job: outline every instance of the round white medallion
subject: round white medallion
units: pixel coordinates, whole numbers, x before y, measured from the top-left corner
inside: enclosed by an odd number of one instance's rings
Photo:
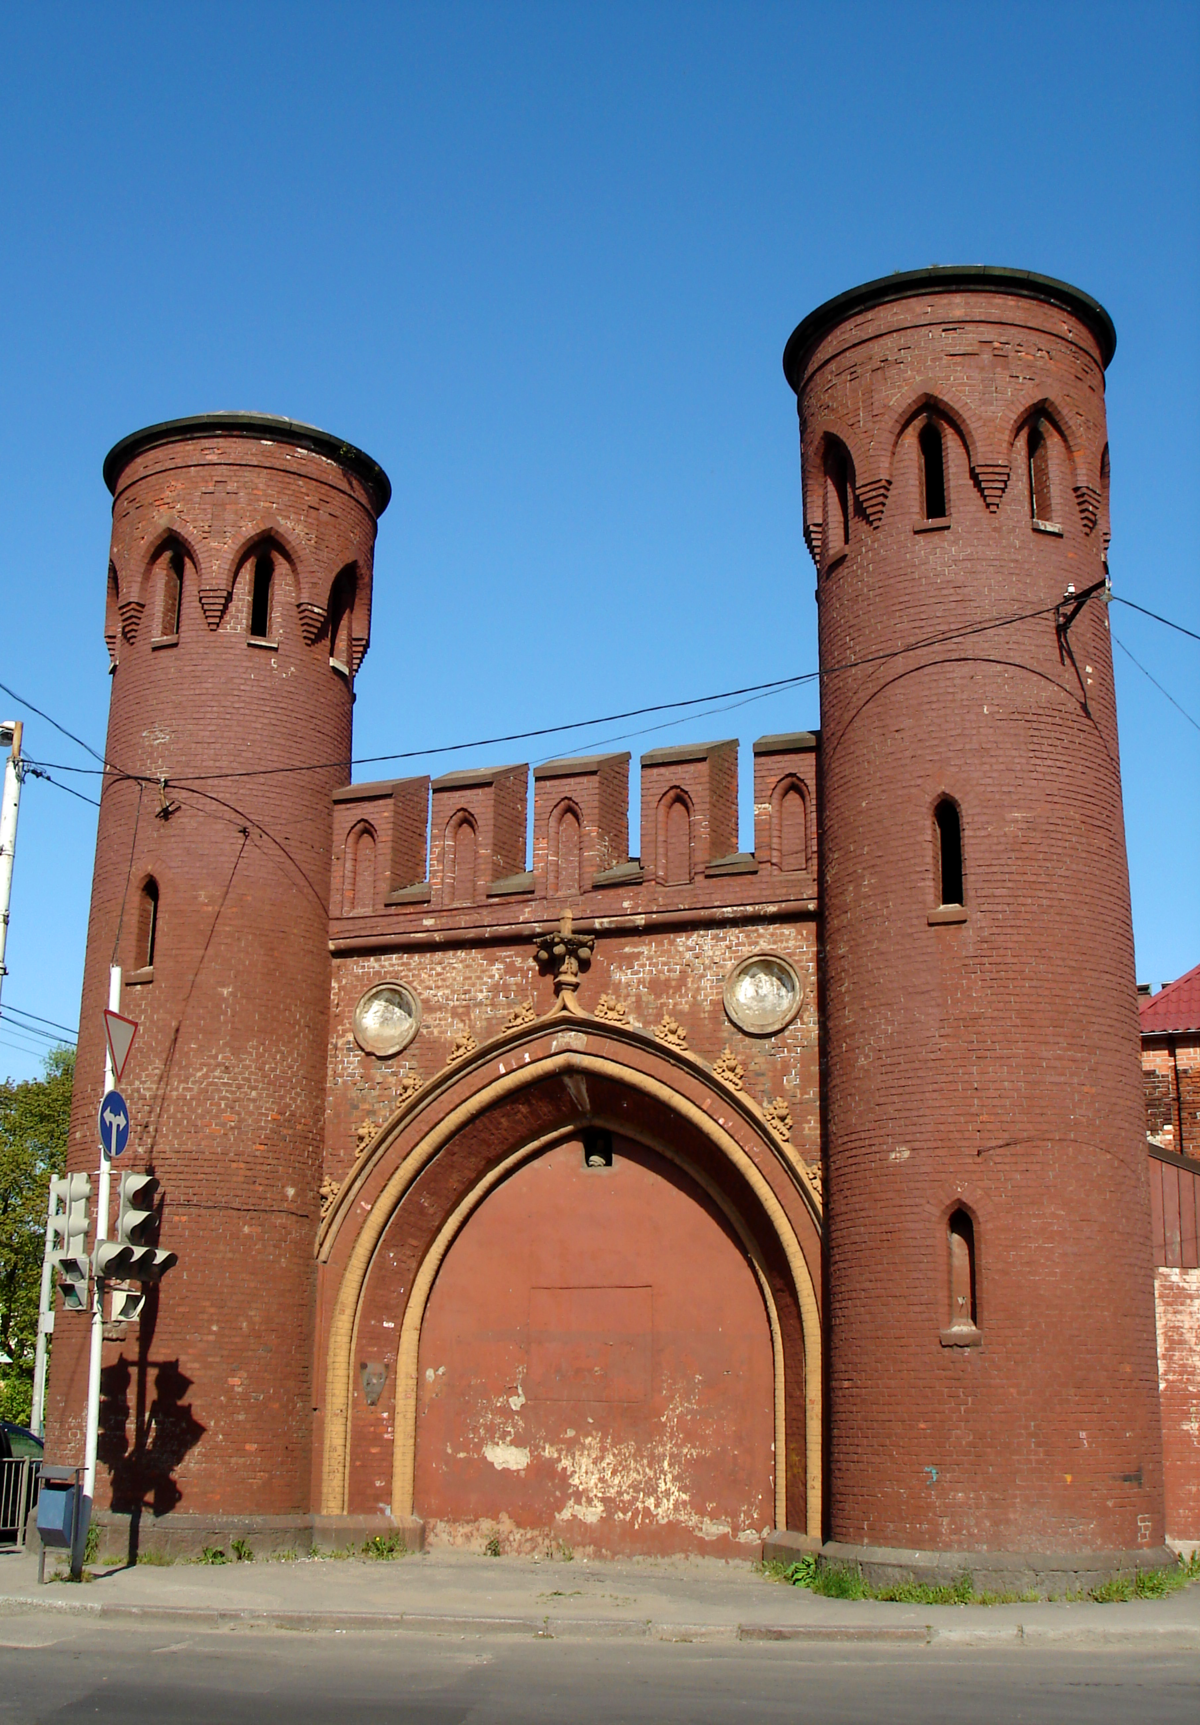
[[[755,953],[742,960],[729,972],[724,985],[724,1006],[729,1017],[738,1028],[749,1035],[770,1036],[785,1028],[798,1013],[803,999],[803,990],[797,972],[788,960],[775,953]]]
[[[355,1039],[364,1051],[381,1058],[391,1057],[403,1050],[416,1035],[421,1023],[421,1008],[419,1000],[406,985],[396,982],[387,982],[371,987],[359,1000],[355,1010],[353,1024]]]

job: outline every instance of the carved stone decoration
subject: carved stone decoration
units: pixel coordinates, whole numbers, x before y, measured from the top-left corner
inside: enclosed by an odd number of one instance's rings
[[[136,599],[125,599],[118,602],[118,611],[121,621],[121,633],[125,641],[131,645],[135,642],[145,605],[143,601]]]
[[[303,640],[307,646],[313,645],[319,634],[327,616],[327,606],[310,601],[297,601],[297,608]]]
[[[678,1021],[668,1015],[664,1009],[662,1020],[654,1029],[653,1034],[661,1044],[677,1051],[687,1051],[686,1033]]]
[[[890,478],[881,477],[866,481],[856,487],[856,495],[868,520],[873,528],[877,528],[882,519],[891,484]]]
[[[803,1001],[803,990],[799,976],[792,964],[780,954],[769,952],[755,952],[738,962],[727,975],[723,991],[724,1008],[731,1021],[746,1034],[763,1037],[775,1035],[791,1023],[798,1013]]]
[[[532,1000],[528,1000],[514,1007],[504,1025],[504,1030],[513,1030],[536,1022],[537,1014]]]
[[[996,512],[1007,486],[1010,475],[1010,466],[1005,463],[980,463],[972,468],[972,474],[988,509],[992,513]]]
[[[579,1011],[575,997],[580,981],[580,970],[589,966],[596,942],[593,935],[573,932],[572,912],[568,909],[563,912],[558,930],[535,937],[536,960],[540,966],[551,971],[554,978],[554,989],[562,1009],[575,1012]]]
[[[607,1022],[627,1027],[630,1021],[627,1007],[610,993],[603,993],[595,1008],[595,1017]]]
[[[369,988],[354,1009],[354,1039],[365,1054],[374,1054],[378,1060],[388,1060],[408,1046],[421,1027],[421,1003],[411,989],[404,982],[377,982],[373,988]]]
[[[387,1362],[360,1362],[360,1379],[368,1406],[373,1407],[377,1404],[385,1386],[388,1374]]]
[[[801,1166],[819,1204],[823,1206],[823,1171],[820,1162],[808,1162],[802,1160]]]
[[[365,1120],[359,1124],[356,1130],[356,1140],[355,1161],[361,1159],[377,1130],[375,1123],[369,1120]]]
[[[785,1098],[780,1097],[775,1099],[768,1098],[763,1110],[767,1125],[772,1132],[782,1143],[790,1145],[793,1123],[789,1107]]]
[[[734,1055],[731,1049],[727,1044],[713,1067],[713,1075],[736,1091],[742,1091],[745,1072],[744,1066]]]
[[[206,623],[210,631],[216,631],[230,596],[229,590],[224,587],[200,587],[199,592],[199,600]]]
[[[1089,484],[1076,484],[1073,488],[1085,533],[1089,535],[1094,531],[1098,518],[1101,499],[1099,489]]]
[[[466,1058],[475,1052],[478,1045],[471,1031],[467,1029],[456,1038],[449,1056],[448,1064],[454,1064]]]
[[[340,1190],[340,1184],[327,1175],[323,1180],[319,1189],[321,1220],[327,1216],[335,1201]]]
[[[395,1094],[395,1102],[397,1107],[403,1106],[413,1098],[422,1087],[422,1081],[417,1071],[409,1070],[400,1081]]]

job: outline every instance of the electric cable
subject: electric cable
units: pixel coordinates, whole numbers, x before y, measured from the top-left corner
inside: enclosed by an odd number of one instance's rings
[[[1196,641],[1200,641],[1200,634],[1193,631],[1127,599],[1113,594],[1111,602],[1124,605]]]
[[[1200,724],[1139,661],[1113,631],[1112,640],[1142,673],[1194,728],[1200,731]]]
[[[19,1017],[33,1020],[40,1024],[62,1031],[72,1036],[77,1035],[77,1028],[67,1027],[55,1021],[47,1020],[40,1016],[12,1006],[6,1003],[3,1008],[3,1013],[16,1013]]]

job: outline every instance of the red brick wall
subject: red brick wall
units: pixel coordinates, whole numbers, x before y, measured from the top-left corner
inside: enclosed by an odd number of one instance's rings
[[[141,1025],[123,1085],[133,1115],[126,1167],[153,1166],[165,1193],[161,1241],[180,1257],[137,1327],[107,1343],[97,1502],[123,1509],[281,1513],[309,1508],[313,1267],[324,1112],[330,967],[327,943],[332,791],[348,777],[352,699],[347,677],[331,668],[326,609],[334,577],[352,564],[358,585],[348,632],[356,661],[366,649],[376,515],[361,481],[338,463],[258,431],[254,437],[203,435],[153,446],[128,462],[116,485],[112,550],[123,630],[111,641],[115,660],[107,752],[114,769],[102,793],[68,1166],[95,1169],[95,1111],[103,1080],[102,1018],[112,957],[132,967],[137,892],[151,873],[161,889],[153,978],[125,986],[123,1009]],[[59,1314],[51,1376],[49,1458],[79,1459],[87,1368],[86,1319]],[[269,539],[277,557],[270,646],[247,644],[254,546]],[[168,539],[186,557],[178,639],[159,644],[161,547]],[[331,763],[317,771],[271,774],[268,770],[314,760]],[[176,811],[160,819],[159,776]]]
[[[806,528],[819,563],[827,1070],[831,1533],[843,1541],[941,1548],[1083,1550],[1158,1544],[1163,1536],[1162,1474],[1138,1032],[1110,648],[1104,600],[1092,598],[1070,631],[1080,677],[1060,656],[1050,607],[1103,577],[1103,524],[1095,523],[1105,445],[1104,378],[1097,340],[1079,318],[1055,305],[997,291],[942,291],[929,290],[845,317],[809,354],[799,392]],[[947,1219],[957,1205],[973,1217],[977,1250],[979,1346],[943,1346],[949,1320]],[[966,920],[938,920],[933,810],[945,794],[962,810]],[[923,515],[916,437],[929,415],[943,428],[949,518],[929,526]],[[1032,524],[1023,427],[1035,411],[1048,418],[1053,524]],[[902,645],[997,618],[1037,612],[1017,625],[894,656]],[[850,455],[849,544],[843,547],[835,476],[839,445]]]
[[[1145,1095],[1147,1135],[1160,1147],[1183,1154],[1200,1157],[1200,1036],[1184,1034],[1177,1036],[1144,1036],[1142,1046],[1142,1064]]]

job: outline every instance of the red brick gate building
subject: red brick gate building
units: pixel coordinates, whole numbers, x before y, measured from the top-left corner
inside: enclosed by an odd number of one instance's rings
[[[166,1193],[161,1236],[181,1260],[136,1326],[109,1328],[98,1499],[131,1538],[189,1542],[238,1529],[267,1545],[341,1542],[385,1526],[501,1549],[750,1554],[785,1532],[880,1567],[1015,1566],[1056,1576],[1161,1560],[1165,1530],[1150,1216],[1105,579],[1108,468],[1103,377],[1116,340],[1104,309],[1074,288],[1018,272],[966,268],[894,276],[832,301],[798,326],[784,359],[800,412],[805,534],[818,571],[823,729],[754,743],[754,850],[738,851],[737,746],[730,740],[643,755],[637,852],[628,834],[628,755],[514,767],[349,785],[351,691],[368,647],[374,535],[390,486],[370,457],[308,426],[242,414],[173,421],[126,438],[104,465],[115,498],[107,631],[114,681],[84,996],[71,1166],[88,1166],[102,1049],[93,1034],[114,960],[141,1033],[128,1078],[135,1165],[153,1165]],[[55,1340],[51,1447],[64,1458],[78,1447],[87,1350],[83,1321],[62,1315]],[[1086,1058],[1068,1074],[1051,1055],[1065,1035]]]

